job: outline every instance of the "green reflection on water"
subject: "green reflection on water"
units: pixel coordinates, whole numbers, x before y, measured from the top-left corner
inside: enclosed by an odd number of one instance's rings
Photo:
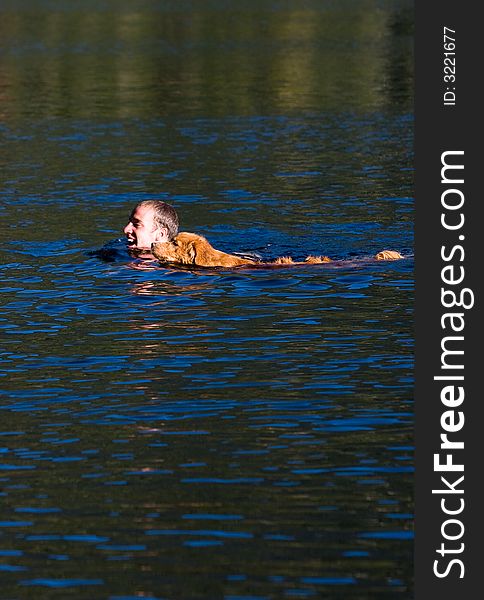
[[[358,110],[395,108],[411,110],[413,65],[412,48],[413,3],[405,0],[381,3],[376,1],[314,2],[224,2],[108,2],[4,2],[0,8],[0,117],[7,119],[24,116],[103,117],[135,117],[173,115],[223,115],[271,114],[317,110]]]

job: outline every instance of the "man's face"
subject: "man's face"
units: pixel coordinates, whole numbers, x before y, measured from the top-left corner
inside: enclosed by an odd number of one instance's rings
[[[156,224],[154,218],[154,208],[147,206],[141,206],[135,208],[131,215],[128,223],[123,231],[126,236],[128,249],[135,250],[144,249],[150,251],[152,243],[160,241],[168,241],[167,231],[163,228],[159,228]]]

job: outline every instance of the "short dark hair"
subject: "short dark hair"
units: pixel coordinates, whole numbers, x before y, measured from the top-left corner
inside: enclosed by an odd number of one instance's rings
[[[150,199],[148,200],[143,200],[136,205],[135,209],[141,206],[152,208],[154,212],[154,221],[159,226],[167,229],[168,236],[171,240],[177,236],[179,224],[179,219],[175,210],[172,206],[161,200]]]

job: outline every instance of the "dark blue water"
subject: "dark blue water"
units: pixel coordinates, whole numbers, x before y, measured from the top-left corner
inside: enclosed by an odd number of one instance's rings
[[[0,577],[2,598],[140,598],[258,600],[273,598],[412,598],[413,540],[413,225],[411,4],[404,2],[211,3],[65,3],[46,1],[3,3],[0,12],[1,179],[0,206],[4,235],[1,245],[0,450]],[[197,231],[223,251],[255,252],[266,260],[285,255],[328,254],[340,263],[248,271],[175,269],[128,258],[120,233],[135,202],[150,196],[167,200],[179,211],[182,230]],[[367,260],[384,247],[399,250],[406,258],[395,263]]]

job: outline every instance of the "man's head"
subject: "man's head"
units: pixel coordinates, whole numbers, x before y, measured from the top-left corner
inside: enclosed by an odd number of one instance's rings
[[[136,251],[145,250],[150,251],[151,244],[155,242],[166,242],[171,240],[177,235],[179,222],[177,214],[173,207],[162,201],[158,200],[146,200],[137,204],[130,215],[129,221],[124,230],[127,240],[128,250],[132,250]]]

